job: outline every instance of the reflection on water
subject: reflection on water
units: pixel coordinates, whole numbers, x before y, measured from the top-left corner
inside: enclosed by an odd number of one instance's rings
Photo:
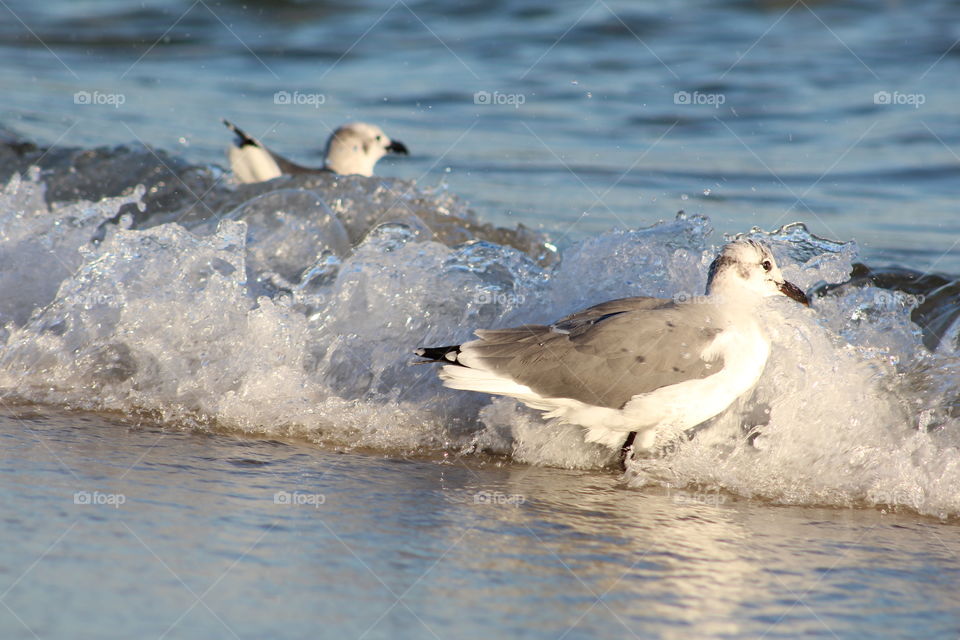
[[[0,557],[5,602],[16,615],[0,615],[4,638],[59,637],[301,637],[323,628],[323,637],[545,637],[795,637],[806,633],[859,638],[910,630],[918,637],[930,637],[960,628],[952,594],[960,584],[960,534],[953,525],[880,511],[772,507],[693,486],[649,492],[625,489],[614,475],[482,462],[405,460],[319,450],[297,444],[134,428],[104,416],[23,409],[3,416],[2,500],[8,541]]]

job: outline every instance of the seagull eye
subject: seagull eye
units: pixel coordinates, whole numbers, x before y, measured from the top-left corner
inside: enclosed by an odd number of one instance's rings
[[[381,135],[377,135],[376,138],[377,142],[382,141],[382,137]]]
[[[761,265],[765,272],[770,272],[772,269],[772,262],[769,260],[764,260],[761,264]]]

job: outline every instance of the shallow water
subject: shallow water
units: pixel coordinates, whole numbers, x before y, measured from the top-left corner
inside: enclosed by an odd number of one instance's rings
[[[453,456],[441,461],[325,451],[295,443],[166,431],[94,414],[62,413],[40,408],[16,408],[3,411],[3,502],[8,543],[2,562],[5,637],[127,638],[132,637],[525,637],[831,637],[948,637],[960,631],[954,595],[960,584],[960,534],[955,527],[912,516],[879,511],[770,506],[717,492],[692,490],[638,491],[623,487],[613,474],[557,470]]]
[[[492,2],[451,10],[444,3],[150,2],[7,2],[0,9],[1,86],[0,133],[0,390],[6,541],[0,554],[0,634],[4,637],[732,637],[956,637],[960,501],[960,255],[956,203],[958,6],[954,3],[776,3]],[[718,245],[735,233],[767,240],[788,278],[815,295],[813,309],[771,303],[762,317],[775,348],[757,390],[692,440],[618,474],[612,452],[585,444],[580,429],[549,422],[511,401],[443,389],[431,367],[409,367],[413,347],[465,340],[474,328],[549,321],[589,304],[620,296],[655,295],[696,302]],[[224,115],[298,161],[315,165],[328,130],[349,118],[375,121],[414,153],[378,164],[379,179],[308,177],[242,187],[224,171]],[[299,104],[277,104],[277,91],[305,97]]]

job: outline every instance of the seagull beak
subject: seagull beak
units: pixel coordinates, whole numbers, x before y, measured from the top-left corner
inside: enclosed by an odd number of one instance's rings
[[[787,281],[781,283],[777,283],[777,286],[780,292],[792,299],[806,306],[810,305],[809,299],[801,289],[795,285]]]
[[[394,140],[385,148],[387,152],[406,155],[409,155],[409,152],[406,146],[401,142]]]

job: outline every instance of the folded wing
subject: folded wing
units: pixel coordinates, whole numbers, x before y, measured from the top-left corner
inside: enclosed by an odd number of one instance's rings
[[[707,304],[685,306],[681,320],[678,305],[670,300],[638,297],[609,301],[563,318],[550,326],[528,325],[509,329],[476,331],[479,339],[461,345],[456,362],[471,368],[484,370],[526,386],[543,398],[570,398],[590,405],[620,409],[636,395],[687,380],[704,378],[720,371],[723,361],[705,359],[702,354],[721,330],[717,324],[715,307]]]

